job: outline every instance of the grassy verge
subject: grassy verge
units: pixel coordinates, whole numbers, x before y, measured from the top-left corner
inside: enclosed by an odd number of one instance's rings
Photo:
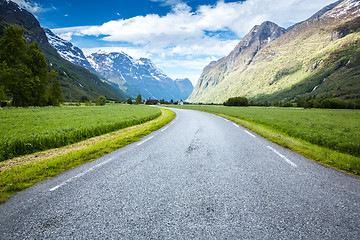
[[[314,110],[279,108],[240,108],[213,106],[184,106],[183,108],[198,110],[216,114],[232,121],[284,147],[292,150],[304,156],[321,164],[349,173],[360,176],[360,158],[355,155],[358,151],[359,143],[358,128],[360,127],[359,122],[359,111],[347,110]],[[338,117],[343,115],[343,118]]]
[[[0,202],[4,202],[10,197],[18,192],[39,182],[54,176],[60,173],[85,163],[93,160],[136,141],[167,124],[176,116],[171,110],[161,109],[162,113],[161,116],[151,121],[97,137],[75,144],[61,148],[8,160],[1,162],[0,169]]]

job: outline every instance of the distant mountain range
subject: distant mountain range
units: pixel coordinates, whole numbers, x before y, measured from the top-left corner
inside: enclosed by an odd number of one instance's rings
[[[144,99],[153,98],[153,99],[178,100],[183,100],[187,99],[193,90],[193,86],[189,79],[178,79],[174,81],[152,63],[150,59],[145,58],[135,59],[125,53],[120,53],[114,52],[108,53],[99,51],[90,55],[86,58],[82,51],[71,43],[58,37],[50,29],[44,29],[50,43],[58,52],[62,57],[75,64],[83,67],[99,75],[104,81],[121,90],[127,96],[134,98],[140,93]]]
[[[152,63],[150,59],[145,58],[135,59],[124,53],[118,53],[114,52],[110,53],[106,53],[99,51],[88,56],[87,59],[90,63],[92,67],[106,79],[119,87],[124,92],[132,97],[136,97],[139,93],[145,98],[149,98],[171,100],[169,99],[178,100],[184,100],[188,98],[192,91],[193,87],[189,79],[178,79],[174,81]]]
[[[58,74],[58,79],[61,84],[61,88],[64,94],[65,101],[78,101],[82,96],[86,96],[92,100],[102,95],[109,99],[115,99],[124,100],[125,97],[118,88],[116,88],[107,83],[105,83],[95,74],[94,74],[82,67],[75,65],[61,57],[55,49],[49,44],[47,36],[37,20],[33,15],[24,9],[20,8],[16,3],[6,0],[0,0],[0,37],[2,36],[4,28],[8,27],[10,25],[19,25],[28,31],[26,38],[29,41],[36,41],[39,45],[44,53],[50,69],[55,70]]]
[[[309,18],[286,29],[282,28],[271,22],[265,22],[259,26],[255,26],[239,43],[229,55],[215,62],[210,63],[204,70],[188,101],[192,102],[213,103],[221,103],[231,97],[240,96],[246,97],[253,101],[294,101],[297,97],[320,98],[325,97],[345,99],[354,98],[360,91],[360,0],[340,0],[324,8]]]

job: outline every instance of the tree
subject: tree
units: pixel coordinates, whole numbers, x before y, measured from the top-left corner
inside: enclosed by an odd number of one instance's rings
[[[103,96],[101,96],[95,99],[95,104],[98,106],[102,106],[106,104],[106,98]]]
[[[128,105],[129,104],[132,104],[132,100],[130,96],[127,100]]]
[[[80,102],[86,103],[84,102],[89,101],[89,98],[87,96],[81,96],[80,98]]]
[[[234,98],[230,98],[225,102],[222,104],[225,106],[248,106],[248,99],[244,97],[232,97]]]
[[[141,94],[139,94],[136,99],[136,102],[134,103],[139,104],[142,102],[142,98]]]
[[[60,83],[56,78],[58,74],[54,71],[52,71],[48,73],[49,78],[48,95],[49,96],[48,103],[49,105],[58,106],[59,106],[63,99],[62,91],[60,87]]]
[[[36,42],[27,43],[24,37],[26,30],[18,26],[10,26],[4,30],[4,34],[0,41],[0,86],[3,86],[5,94],[11,99],[14,106],[43,106],[51,104],[58,105],[62,98],[62,94],[59,83],[57,83],[56,74],[55,72],[48,72],[46,58]]]

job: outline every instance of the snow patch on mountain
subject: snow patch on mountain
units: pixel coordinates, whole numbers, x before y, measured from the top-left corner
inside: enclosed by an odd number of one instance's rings
[[[50,29],[44,28],[43,28],[46,35],[51,46],[52,46],[56,49],[60,56],[74,64],[87,68],[88,70],[95,71],[91,66],[91,65],[86,58],[82,50],[75,46],[70,42],[63,39],[54,34]]]
[[[351,11],[353,11],[353,9],[360,6],[360,1],[358,0],[345,0],[341,2],[335,7],[331,10],[327,12],[323,15],[323,17],[340,18],[347,15]]]

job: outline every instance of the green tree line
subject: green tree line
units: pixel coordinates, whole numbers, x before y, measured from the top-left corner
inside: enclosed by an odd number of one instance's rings
[[[33,106],[59,105],[63,98],[60,84],[56,78],[58,74],[54,71],[48,71],[48,67],[43,53],[36,42],[28,43],[25,39],[26,30],[18,26],[13,25],[5,29],[3,36],[0,40],[0,98],[1,102],[10,102],[14,106],[18,106],[22,107]]]

